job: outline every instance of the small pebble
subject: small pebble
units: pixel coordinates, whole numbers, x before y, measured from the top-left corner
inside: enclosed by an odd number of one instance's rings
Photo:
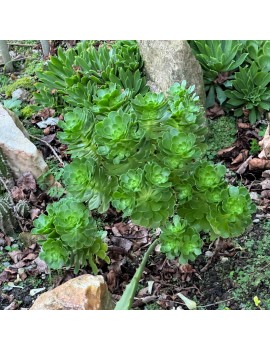
[[[254,219],[253,222],[254,223],[259,223],[260,221],[260,219],[256,218],[258,219]]]
[[[29,296],[33,296],[45,290],[45,286],[44,288],[31,289],[29,294],[31,295]]]
[[[206,251],[205,254],[206,257],[210,257],[209,258],[213,256],[213,252],[209,251]]]
[[[223,257],[223,255],[220,259],[221,263],[224,263],[228,261],[230,259],[227,257]]]

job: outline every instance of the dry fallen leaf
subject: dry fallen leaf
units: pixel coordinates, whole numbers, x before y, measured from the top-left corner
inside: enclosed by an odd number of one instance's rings
[[[43,273],[48,274],[49,270],[48,272],[48,267],[46,263],[38,257],[33,261],[35,263],[37,267],[36,268],[39,274]]]
[[[19,250],[13,250],[15,251],[8,252],[9,257],[10,256],[14,263],[18,263],[22,258],[23,257],[23,253]]]
[[[41,210],[37,208],[33,208],[35,209],[30,210],[30,216],[31,220],[33,220],[38,217],[41,211]]]
[[[31,253],[30,253],[25,257],[23,259],[23,261],[31,260],[29,261],[34,260],[35,260],[37,256],[37,254]]]
[[[11,190],[11,194],[14,201],[15,199],[15,202],[18,202],[20,200],[24,200],[25,198],[25,193],[24,193],[22,188],[20,187],[14,186]]]
[[[32,173],[30,172],[24,172],[19,178],[17,182],[17,185],[22,188],[22,189],[27,191],[32,190],[36,190],[36,181]]]
[[[18,302],[17,301],[13,301],[12,303],[11,301],[11,304],[5,308],[3,309],[6,310],[16,310],[19,306]]]
[[[243,149],[236,158],[235,157],[231,163],[232,164],[236,164],[242,162],[246,160],[249,152],[247,151],[249,150]]]
[[[245,129],[250,129],[251,128],[251,124],[247,123],[238,122],[240,123],[237,124],[238,128]]]
[[[249,161],[249,170],[261,170],[270,169],[270,160],[262,159],[258,158],[254,158]]]

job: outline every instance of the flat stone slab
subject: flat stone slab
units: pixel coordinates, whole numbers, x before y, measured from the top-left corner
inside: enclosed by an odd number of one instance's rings
[[[16,116],[10,114],[0,103],[0,147],[9,164],[11,169],[16,177],[19,177],[22,173],[26,172],[30,172],[37,178],[46,171],[48,167],[44,160],[42,154],[30,140],[26,137],[27,133],[23,128],[19,120],[16,121]]]

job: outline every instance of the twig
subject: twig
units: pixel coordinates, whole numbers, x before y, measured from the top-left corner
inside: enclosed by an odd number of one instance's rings
[[[234,298],[230,298],[226,300],[220,301],[210,304],[206,305],[201,305],[196,307],[201,307],[199,308],[203,307],[207,307],[219,304],[232,300],[236,299],[233,297]]]
[[[18,221],[18,223],[22,232],[24,232],[24,228],[22,226],[20,220],[21,222],[21,219],[17,212],[15,204],[13,200],[12,195],[5,182],[3,178],[0,175],[0,181],[3,185],[9,196],[10,200],[12,203],[13,209],[15,216]]]
[[[9,46],[14,46],[29,47],[34,47],[40,44],[37,43],[33,44],[14,43],[8,43]]]
[[[39,138],[30,134],[29,135],[30,137],[39,141],[43,143],[50,148],[54,155],[57,159],[61,165],[62,166],[64,166],[64,163],[60,157],[56,152],[52,146],[47,142],[46,141]]]

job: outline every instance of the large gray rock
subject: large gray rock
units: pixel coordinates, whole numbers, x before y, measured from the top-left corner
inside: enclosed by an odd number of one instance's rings
[[[30,310],[113,310],[115,306],[103,277],[85,274],[70,280],[54,289],[40,295],[34,303]]]
[[[20,121],[14,115],[10,113],[0,104],[0,147],[10,166],[15,176],[18,177],[25,172],[30,172],[37,178],[48,169],[47,164],[46,164],[40,151],[36,147],[27,137],[27,133],[23,127]]]
[[[200,65],[193,54],[191,49],[187,41],[179,40],[142,40],[138,41],[140,52],[144,62],[146,76],[149,81],[149,84],[152,90],[165,92],[173,83],[178,82],[180,83],[183,79],[187,81],[187,86],[195,85],[196,92],[199,96],[202,104],[205,104],[205,95],[202,70]]]

